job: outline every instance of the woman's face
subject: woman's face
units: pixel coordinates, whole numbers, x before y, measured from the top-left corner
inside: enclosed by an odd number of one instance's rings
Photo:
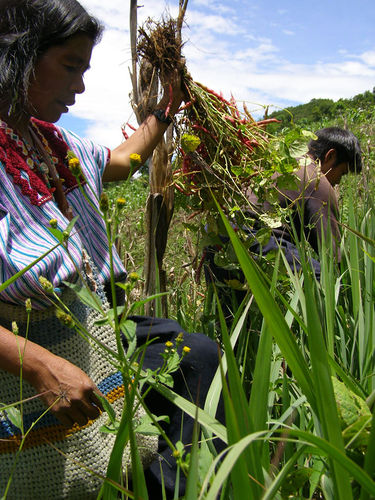
[[[84,92],[85,88],[83,80],[84,73],[89,67],[90,60],[93,46],[93,41],[87,36],[83,34],[78,34],[69,39],[63,44],[50,47],[47,51],[40,56],[36,63],[35,67],[34,76],[30,82],[28,94],[28,113],[38,119],[54,123],[59,119],[62,113],[68,112],[68,106],[75,104],[75,95]]]

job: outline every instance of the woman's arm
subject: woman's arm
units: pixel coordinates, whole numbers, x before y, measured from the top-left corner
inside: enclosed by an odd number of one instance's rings
[[[150,115],[129,138],[129,139],[113,150],[111,152],[110,160],[104,172],[103,177],[104,182],[111,181],[124,180],[134,173],[130,171],[130,163],[129,156],[134,153],[140,154],[143,163],[146,161],[162,138],[169,125],[157,119],[154,115]],[[172,92],[172,101],[169,112],[169,116],[173,117],[177,111],[183,99],[183,92],[181,88],[181,80],[179,74],[176,69],[171,78]],[[165,85],[163,97],[155,108],[165,110],[169,103],[169,91]]]
[[[95,395],[101,393],[91,379],[79,368],[68,361],[55,355],[39,345],[11,332],[0,326],[0,368],[19,377],[21,366],[20,357],[22,356],[22,377],[33,386],[47,407],[52,406],[51,411],[63,424],[69,427],[76,422],[80,425],[85,425],[88,419],[96,419],[100,414],[101,404]]]

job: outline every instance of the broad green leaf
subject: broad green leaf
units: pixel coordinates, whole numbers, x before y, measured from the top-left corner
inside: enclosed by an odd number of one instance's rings
[[[365,401],[356,394],[351,391],[344,383],[339,381],[334,377],[332,377],[333,386],[338,410],[339,417],[342,428],[346,428],[354,423],[361,417],[371,418],[371,413]]]
[[[64,285],[68,287],[73,290],[81,301],[83,303],[93,309],[101,313],[103,312],[102,304],[101,304],[100,300],[97,295],[90,291],[84,286],[80,283],[71,283],[63,280]]]
[[[137,433],[148,435],[159,435],[160,433],[159,429],[155,426],[154,422],[150,416],[146,413],[147,414],[143,415],[140,421],[136,426],[134,430]],[[153,418],[158,422],[165,422],[169,423],[169,419],[170,420],[168,415],[156,416],[154,414]]]

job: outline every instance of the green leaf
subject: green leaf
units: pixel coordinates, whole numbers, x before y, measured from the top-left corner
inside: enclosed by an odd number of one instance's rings
[[[103,312],[102,304],[101,304],[100,300],[97,295],[90,291],[84,286],[80,283],[71,283],[63,280],[64,285],[70,288],[75,292],[78,297],[84,304],[101,313]]]
[[[160,431],[156,426],[150,415],[147,414],[143,415],[139,423],[134,430],[137,433],[147,435],[160,435]],[[162,421],[168,423],[170,420],[168,415],[157,416],[153,415],[154,420],[158,422]]]
[[[56,228],[53,228],[49,226],[47,226],[47,230],[61,243],[63,243],[64,240],[63,233],[62,231]]]
[[[9,407],[6,411],[7,416],[11,423],[20,430],[22,431],[23,429],[22,420],[22,416],[21,411],[17,408],[13,407]]]
[[[188,476],[186,482],[186,488],[184,498],[186,500],[197,500],[198,496],[199,470],[199,448],[198,443],[199,429],[199,425],[195,419],[194,423],[192,444],[189,463],[189,467]]]
[[[114,409],[105,396],[102,396],[98,394],[96,394],[96,396],[100,401],[110,420],[113,425],[115,426],[117,422],[116,414]]]
[[[311,468],[303,467],[292,472],[287,476],[282,484],[281,488],[281,492],[282,496],[286,498],[293,497],[295,498],[298,494],[300,489],[305,485],[310,478],[314,471]]]
[[[119,423],[115,425],[117,426],[102,425],[99,429],[100,432],[106,434],[116,434],[118,431]]]
[[[133,321],[128,319],[123,322],[122,321],[120,327],[126,339],[128,344],[127,355],[129,357],[135,351],[136,347],[137,338],[136,335],[136,323]]]
[[[338,412],[341,425],[345,428],[356,422],[361,417],[366,417],[371,419],[371,413],[364,399],[363,399],[346,387],[344,383],[338,381],[336,377],[332,377],[333,385]]]
[[[68,231],[69,235],[72,230],[75,224],[79,217],[80,216],[75,216],[69,223],[66,229],[65,230],[67,233]]]
[[[172,375],[168,374],[159,374],[158,377],[159,381],[169,387],[173,387],[174,383]]]
[[[59,243],[53,247],[49,250],[44,253],[39,257],[32,262],[32,263],[25,267],[20,271],[15,274],[10,278],[6,281],[4,283],[0,284],[0,293],[4,290],[29,270],[35,265],[42,260],[53,251],[60,246],[60,243]]]
[[[180,357],[177,351],[171,356],[169,356],[167,363],[167,369],[168,373],[172,373],[174,372],[179,368],[180,364]]]
[[[264,228],[263,228],[257,231],[256,238],[256,239],[259,243],[259,244],[263,246],[267,244],[271,236],[271,229],[268,227]]]
[[[169,294],[171,292],[162,292],[155,294],[151,295],[146,298],[142,300],[133,302],[129,310],[128,315],[129,316],[133,314],[136,310],[141,308],[142,307],[147,303],[153,300],[158,299]],[[121,284],[117,285],[122,287]]]
[[[276,182],[277,186],[279,190],[297,190],[299,182],[299,181],[297,176],[293,174],[284,174],[277,177]]]

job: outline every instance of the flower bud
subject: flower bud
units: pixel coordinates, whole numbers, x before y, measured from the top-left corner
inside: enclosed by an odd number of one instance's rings
[[[69,328],[74,328],[75,324],[75,322],[71,315],[63,311],[58,309],[56,312],[56,316],[63,324]]]
[[[99,205],[102,212],[104,213],[108,212],[109,208],[109,199],[106,193],[102,193],[100,198],[100,202]]]
[[[25,300],[25,305],[26,311],[27,313],[31,313],[32,309],[31,299],[29,298]]]
[[[39,282],[43,289],[46,293],[52,293],[54,292],[54,288],[51,282],[44,277],[43,276],[39,276]]]
[[[131,272],[128,276],[128,278],[130,282],[134,282],[138,281],[140,277],[138,273],[134,272]]]
[[[180,332],[176,338],[176,345],[178,346],[183,342],[184,334],[183,332]]]

